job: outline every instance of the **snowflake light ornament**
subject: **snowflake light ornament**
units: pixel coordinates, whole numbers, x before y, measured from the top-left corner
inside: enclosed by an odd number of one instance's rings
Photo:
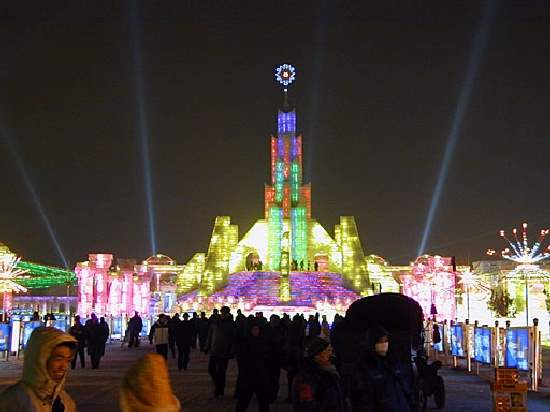
[[[544,249],[541,250],[543,244],[546,236],[550,231],[546,229],[541,230],[537,241],[532,245],[529,244],[527,233],[527,223],[523,223],[522,229],[521,239],[518,238],[518,231],[514,228],[512,232],[515,240],[510,240],[506,235],[504,230],[500,230],[500,236],[507,242],[510,247],[506,247],[501,253],[503,258],[525,265],[532,265],[540,261],[550,258],[550,253],[544,251]],[[546,249],[550,251],[550,246]]]
[[[25,292],[28,290],[26,288],[17,283],[13,280],[19,276],[27,272],[27,270],[16,269],[20,259],[15,254],[9,253],[4,253],[0,255],[0,291],[2,293],[15,291],[16,292]]]
[[[286,88],[288,86],[295,80],[296,74],[296,69],[292,65],[288,64],[283,64],[275,68],[275,79]]]

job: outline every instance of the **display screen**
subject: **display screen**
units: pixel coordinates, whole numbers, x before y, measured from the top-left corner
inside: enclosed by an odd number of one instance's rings
[[[30,321],[24,323],[23,332],[23,340],[22,344],[23,350],[26,346],[28,341],[29,340],[32,333],[36,328],[43,326],[43,325],[41,321]]]
[[[491,343],[492,338],[491,329],[486,327],[479,327],[474,329],[474,359],[478,362],[487,364],[491,363]]]
[[[523,328],[510,328],[506,330],[506,355],[505,357],[506,367],[513,368],[517,368],[523,371],[529,371],[529,328],[525,327]]]
[[[444,328],[442,324],[441,325],[437,324],[434,323],[433,328],[432,337],[435,342],[436,334],[438,334],[434,331],[438,330],[439,332],[439,336],[440,342],[438,343],[433,343],[433,345],[432,346],[434,350],[439,352],[443,352],[444,348],[443,341],[444,337],[443,334]]]
[[[10,331],[10,325],[8,324],[0,324],[0,351],[6,351],[8,350]]]
[[[143,318],[142,319],[142,329],[140,333],[140,336],[148,336],[151,326],[152,326],[151,321],[151,320]]]
[[[54,322],[53,320],[53,325],[51,325],[55,328],[63,331],[66,332],[68,331],[68,321],[66,317],[64,317],[58,316]]]
[[[462,325],[453,325],[450,330],[451,330],[451,353],[453,356],[464,357],[464,343]]]
[[[117,339],[121,339],[123,334],[123,323],[124,319],[122,317],[112,318],[112,322],[111,337]]]
[[[11,333],[10,346],[10,351],[14,352],[19,351],[21,328],[21,320],[19,319],[14,319],[13,316],[10,322]]]

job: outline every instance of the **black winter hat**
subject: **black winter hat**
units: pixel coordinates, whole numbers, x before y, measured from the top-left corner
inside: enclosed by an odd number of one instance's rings
[[[373,350],[375,345],[378,341],[381,338],[385,336],[389,336],[389,332],[384,328],[380,326],[375,326],[370,328],[369,328],[366,333],[366,337],[367,347],[368,349]]]
[[[314,337],[306,346],[305,351],[305,357],[310,358],[315,356],[324,350],[329,346],[329,343],[324,339],[318,337]]]

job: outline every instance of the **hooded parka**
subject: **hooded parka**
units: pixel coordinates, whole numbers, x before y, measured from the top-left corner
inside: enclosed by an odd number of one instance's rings
[[[156,354],[147,354],[140,359],[129,369],[124,378],[121,386],[120,399],[120,408],[122,412],[180,412],[180,402],[174,395],[170,384],[168,372],[165,359],[161,356]]]
[[[5,389],[0,395],[0,412],[50,412],[57,397],[62,404],[65,412],[76,412],[76,406],[71,397],[64,390],[66,375],[60,383],[56,383],[49,375],[47,368],[47,362],[54,348],[65,343],[77,345],[77,340],[72,336],[57,329],[49,327],[41,327],[34,330],[30,338],[25,353],[22,378],[15,384]]]

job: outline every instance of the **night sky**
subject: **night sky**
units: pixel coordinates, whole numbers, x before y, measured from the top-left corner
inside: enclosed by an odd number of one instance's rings
[[[18,152],[71,267],[91,252],[110,252],[118,256],[143,259],[151,254],[139,122],[137,75],[143,74],[142,102],[147,124],[158,251],[185,263],[195,252],[206,251],[216,215],[230,215],[242,234],[263,214],[263,186],[269,179],[269,136],[276,131],[276,114],[283,95],[273,76],[273,67],[286,62],[297,67],[297,79],[290,89],[290,101],[297,111],[299,131],[304,134],[305,176],[312,183],[313,215],[332,233],[340,215],[355,215],[366,254],[377,253],[396,265],[415,259],[477,29],[486,3],[475,1],[424,3],[420,8],[403,1],[375,9],[360,2],[284,1],[150,1],[136,5],[137,19],[129,18],[131,6],[123,1],[5,2],[0,8],[0,240],[25,259],[59,266],[63,264],[29,193],[7,142]],[[499,2],[465,114],[428,243],[428,253],[457,256],[459,262],[484,258],[486,248],[503,248],[498,232],[528,221],[532,230],[550,226],[550,13],[543,1]],[[143,66],[137,70],[132,45],[137,43]]]

